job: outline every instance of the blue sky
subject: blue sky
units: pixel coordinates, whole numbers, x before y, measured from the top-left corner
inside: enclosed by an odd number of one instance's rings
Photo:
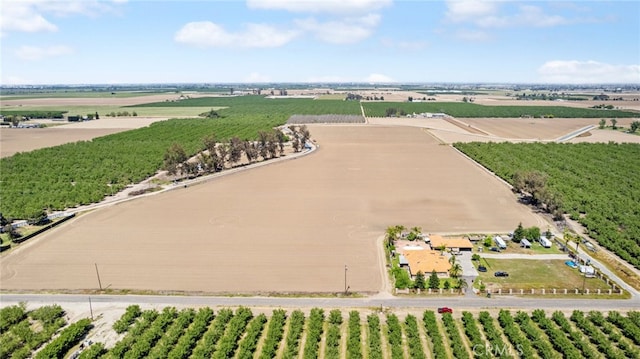
[[[304,0],[186,1],[0,0],[0,80],[3,85],[26,84],[190,83],[287,82],[317,82],[426,83],[443,82],[466,83],[640,83],[640,1],[498,1]]]

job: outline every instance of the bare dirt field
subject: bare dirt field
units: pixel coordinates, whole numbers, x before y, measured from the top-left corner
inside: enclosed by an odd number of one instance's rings
[[[94,138],[128,130],[147,126],[152,123],[158,121],[165,120],[168,118],[152,117],[142,117],[112,118],[106,117],[99,120],[73,123],[47,120],[33,120],[32,123],[41,123],[55,126],[43,128],[4,128],[0,129],[0,157],[7,157],[19,152],[25,152],[47,147],[73,142],[90,140]]]
[[[2,99],[2,107],[41,106],[105,106],[109,105],[122,106],[128,106],[148,103],[168,101],[172,101],[180,99],[180,94],[172,93],[125,97],[116,97],[118,96],[109,97],[106,94],[105,97],[53,97],[49,98],[45,97],[31,98],[12,99],[8,97]],[[191,93],[187,96],[192,97],[214,96],[210,94]]]
[[[458,121],[480,129],[485,132],[496,137],[501,137],[507,140],[511,139],[544,140],[554,140],[562,136],[590,125],[598,125],[599,119],[588,118],[580,119],[552,119],[530,118],[463,118]]]
[[[244,171],[202,184],[104,208],[83,215],[4,256],[1,264],[0,283],[3,290],[82,290],[98,288],[95,263],[98,267],[103,288],[140,290],[233,293],[341,292],[344,288],[344,266],[348,265],[348,286],[355,292],[376,292],[384,288],[384,269],[380,251],[380,239],[386,227],[392,225],[421,226],[425,232],[452,233],[510,231],[519,223],[547,228],[546,222],[515,201],[515,197],[506,186],[448,146],[444,146],[422,128],[370,126],[333,126],[311,125],[309,130],[321,147],[313,155]]]
[[[482,142],[501,142],[505,141],[514,142],[547,141],[553,141],[561,137],[590,125],[598,126],[599,119],[588,118],[558,119],[523,118],[457,118],[450,121],[440,118],[367,118],[368,123],[374,125],[401,126],[421,127],[426,129],[443,143],[449,144],[456,142],[471,142],[475,141]],[[571,141],[574,142],[587,141],[594,142],[638,142],[640,136],[628,134],[610,130],[592,130],[593,138],[583,137]],[[638,119],[625,118],[618,120],[618,125],[628,128],[631,122]],[[608,120],[606,126],[611,126]],[[459,124],[457,127],[454,122]]]

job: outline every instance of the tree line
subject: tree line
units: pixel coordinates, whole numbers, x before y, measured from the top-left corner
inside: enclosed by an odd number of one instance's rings
[[[291,137],[287,136],[283,131],[276,129],[269,131],[259,131],[257,141],[242,140],[238,137],[234,136],[227,140],[218,140],[217,136],[213,133],[202,139],[202,148],[196,156],[189,157],[183,146],[178,143],[174,143],[166,150],[163,161],[163,168],[171,175],[193,177],[202,174],[216,173],[228,168],[236,167],[242,160],[244,155],[246,163],[250,164],[261,160],[263,161],[285,155],[285,142],[290,142],[294,152],[300,152],[310,138],[310,132],[304,124],[300,126],[288,126],[287,130]]]

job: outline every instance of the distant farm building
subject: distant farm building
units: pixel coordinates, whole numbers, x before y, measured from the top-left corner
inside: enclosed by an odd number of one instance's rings
[[[434,271],[441,277],[447,277],[451,266],[447,257],[441,255],[439,251],[431,250],[417,250],[413,251],[408,251],[403,254],[408,263],[409,273],[413,279],[419,271],[428,276]]]
[[[437,249],[444,248],[444,249],[455,253],[458,252],[471,252],[473,248],[473,245],[469,239],[465,238],[445,238],[439,235],[429,235],[428,238],[432,249]]]

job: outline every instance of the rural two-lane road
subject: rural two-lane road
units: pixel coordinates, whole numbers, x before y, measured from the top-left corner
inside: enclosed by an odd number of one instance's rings
[[[570,310],[577,309],[585,311],[592,310],[640,310],[640,299],[636,298],[624,300],[612,299],[546,299],[534,298],[496,297],[492,298],[467,296],[461,296],[425,298],[383,297],[337,298],[263,297],[225,297],[203,296],[167,296],[145,295],[98,295],[36,294],[1,294],[0,301],[2,306],[23,302],[34,304],[59,304],[70,303],[75,304],[88,303],[90,297],[93,303],[99,303],[126,306],[132,304],[145,304],[165,306],[237,306],[287,308],[372,308],[381,307],[397,309],[404,308],[434,308],[444,306],[460,309],[521,309]]]

